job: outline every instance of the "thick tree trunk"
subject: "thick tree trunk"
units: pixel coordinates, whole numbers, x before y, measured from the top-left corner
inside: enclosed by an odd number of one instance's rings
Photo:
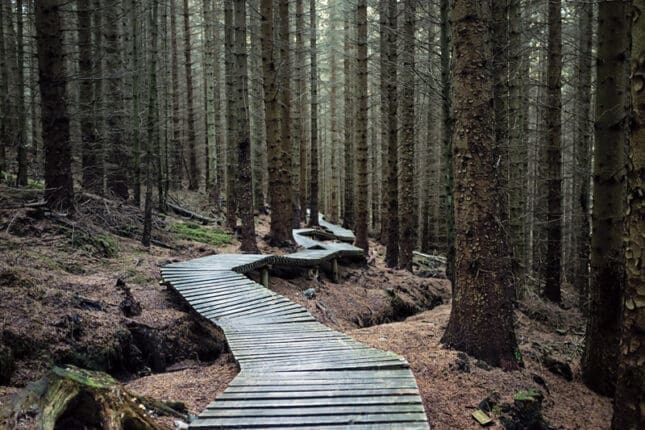
[[[561,158],[562,154],[561,133],[561,86],[562,50],[561,29],[562,25],[560,0],[551,0],[548,4],[548,40],[547,89],[547,111],[546,115],[547,145],[546,151],[547,157],[547,250],[546,255],[544,296],[553,302],[560,302],[561,298],[560,284],[561,278],[562,232],[562,179]]]
[[[181,138],[180,122],[179,91],[179,76],[178,72],[179,66],[177,38],[178,40],[176,19],[177,13],[176,0],[170,0],[171,63],[172,109],[172,134],[171,145],[173,152],[173,161],[171,171],[173,188],[178,189],[182,189],[183,169],[183,142]]]
[[[234,42],[233,0],[224,0],[224,19],[225,27],[224,31],[225,43],[225,86],[226,108],[227,137],[226,150],[226,218],[228,227],[234,229],[237,224],[237,219],[238,199],[236,195],[237,181],[237,167],[238,163],[237,156],[237,121],[235,117],[237,113],[235,109],[236,104],[235,85],[235,68],[233,55],[235,47]]]
[[[140,208],[141,198],[141,144],[139,128],[140,96],[140,80],[139,75],[140,71],[139,44],[138,32],[140,31],[139,24],[137,2],[136,0],[130,0],[130,20],[132,36],[131,51],[132,87],[132,116],[131,121],[132,127],[133,149],[134,185],[133,183],[135,205]]]
[[[236,104],[238,167],[238,186],[236,195],[239,200],[239,212],[242,223],[241,234],[241,251],[249,253],[259,253],[256,243],[254,221],[252,172],[251,167],[251,149],[248,98],[248,73],[246,43],[247,34],[246,29],[246,0],[234,0],[235,43],[236,93]]]
[[[218,25],[213,25],[213,69],[214,88],[213,91],[213,106],[215,137],[215,148],[216,160],[215,173],[216,177],[212,194],[216,208],[221,209],[222,190],[224,186],[226,158],[226,144],[222,122],[222,96],[221,92],[222,86],[220,60],[221,33]],[[218,17],[219,7],[216,3],[211,6],[216,8],[212,15]]]
[[[317,64],[316,41],[316,15],[315,0],[310,0],[310,80],[311,102],[311,148],[310,161],[311,165],[310,170],[310,203],[309,226],[318,226],[318,214],[319,210],[318,199],[318,177],[319,173],[318,168],[318,77]]]
[[[642,264],[645,253],[645,237],[644,233],[645,217],[645,192],[643,178],[645,174],[645,14],[645,0],[634,0],[631,45],[631,92],[632,112],[630,125],[631,131],[629,146],[627,181],[626,234],[626,281],[622,306],[622,332],[618,360],[619,364],[615,395],[612,430],[633,430],[645,428],[645,368],[642,361],[645,354],[645,281]]]
[[[402,34],[402,46],[401,55],[402,59],[401,96],[401,142],[399,146],[399,194],[400,198],[399,209],[399,224],[400,228],[399,239],[399,266],[404,269],[412,271],[412,252],[415,246],[414,189],[415,107],[415,53],[415,21],[416,17],[415,0],[404,0],[404,22]]]
[[[5,48],[5,32],[0,30],[0,106],[2,109],[0,113],[0,171],[6,172],[7,166],[7,151],[10,146],[10,139],[9,132],[10,124],[9,117],[11,107],[9,89],[9,77],[8,60]],[[4,5],[0,5],[0,27],[4,28],[5,23],[4,12]]]
[[[355,135],[354,126],[355,111],[354,104],[354,69],[352,66],[352,48],[351,41],[353,38],[353,11],[347,11],[344,20],[344,57],[343,61],[344,77],[344,166],[345,170],[344,193],[343,227],[350,229],[354,229],[355,207],[354,202],[356,197],[354,187],[354,180],[355,176],[354,167],[354,159],[355,155],[354,144]]]
[[[186,76],[186,95],[188,138],[189,162],[189,189],[195,191],[199,189],[200,172],[197,163],[196,134],[195,129],[195,120],[193,94],[192,60],[191,34],[189,0],[183,0],[184,41],[185,72]]]
[[[304,7],[303,0],[296,0],[296,87],[298,92],[297,99],[297,106],[296,110],[298,117],[295,122],[296,131],[297,135],[299,163],[299,175],[298,188],[300,221],[306,221],[307,193],[307,146],[308,140],[306,130],[306,115],[307,111],[306,107],[306,81],[305,70],[306,64],[305,60]]]
[[[202,0],[202,27],[203,69],[204,113],[204,152],[205,164],[204,168],[205,176],[205,189],[208,194],[212,194],[215,185],[213,172],[213,159],[215,144],[214,105],[214,90],[215,86],[214,73],[214,62],[213,49],[215,42],[213,34],[214,21],[213,6],[212,2],[208,0]]]
[[[588,386],[601,394],[609,396],[613,395],[616,377],[620,315],[620,301],[624,284],[625,254],[623,245],[624,197],[625,170],[624,161],[628,95],[626,61],[629,56],[629,25],[626,2],[616,4],[603,2],[598,7],[598,51],[595,140],[593,187],[593,197],[589,315],[587,323],[587,334],[582,363],[582,378]]]
[[[335,0],[330,0],[330,24],[328,29],[329,51],[329,66],[330,70],[329,87],[329,95],[330,143],[330,181],[328,184],[330,206],[329,211],[326,215],[331,223],[339,224],[339,171],[337,156],[340,144],[339,137],[337,111],[338,74],[337,69],[338,64],[336,58],[336,34],[337,30],[335,24],[338,19],[337,6]]]
[[[72,210],[74,196],[71,164],[72,160],[69,125],[69,118],[67,114],[65,89],[67,76],[65,69],[63,46],[63,31],[60,10],[62,0],[38,0],[35,8],[39,69],[39,83],[41,95],[42,113],[42,133],[45,156],[45,198],[49,207],[56,209]]]
[[[453,135],[453,168],[456,173],[454,190],[456,241],[455,285],[450,319],[442,341],[448,345],[494,365],[509,370],[518,368],[517,346],[513,325],[512,301],[508,291],[510,279],[505,238],[498,220],[501,213],[499,184],[495,167],[498,156],[495,143],[495,120],[492,106],[494,78],[491,33],[491,8],[489,3],[480,3],[474,0],[455,0],[452,5],[451,17],[454,54],[452,73],[455,102],[455,123]]]
[[[365,256],[369,253],[368,234],[368,203],[367,199],[368,189],[368,175],[367,168],[368,160],[367,121],[368,108],[367,67],[367,5],[366,0],[358,0],[357,7],[357,93],[356,151],[357,204],[356,209],[356,246],[363,249]]]

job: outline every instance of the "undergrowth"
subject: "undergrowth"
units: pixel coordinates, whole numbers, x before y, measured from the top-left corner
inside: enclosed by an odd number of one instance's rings
[[[181,239],[203,243],[215,246],[219,246],[231,243],[233,239],[231,235],[219,229],[214,229],[192,223],[178,223],[173,226],[174,233]]]

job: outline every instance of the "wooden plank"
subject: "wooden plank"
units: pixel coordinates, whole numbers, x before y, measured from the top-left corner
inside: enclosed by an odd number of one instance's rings
[[[339,405],[343,406],[352,405],[387,405],[422,404],[418,395],[408,395],[398,396],[356,397],[345,398],[341,397],[333,398],[317,398],[295,399],[265,399],[243,400],[220,400],[213,402],[208,405],[208,409],[231,408],[267,408],[290,407],[315,406],[324,406]]]
[[[311,407],[289,408],[276,408],[272,409],[258,408],[228,409],[206,409],[200,416],[200,418],[218,417],[236,417],[240,416],[249,417],[262,417],[293,416],[330,415],[364,413],[424,413],[423,405],[418,404],[416,405],[383,405],[371,406],[367,405],[353,406],[327,406]]]
[[[301,416],[291,417],[287,416],[277,417],[250,417],[228,418],[200,418],[190,425],[193,428],[228,427],[267,426],[287,426],[321,424],[342,424],[349,425],[358,424],[391,423],[424,422],[425,418],[425,413],[411,413],[369,414],[344,414],[312,416]]]

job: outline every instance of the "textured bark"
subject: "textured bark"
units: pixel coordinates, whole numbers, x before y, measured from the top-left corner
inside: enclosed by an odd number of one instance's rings
[[[578,8],[578,48],[576,100],[576,137],[575,141],[576,165],[575,179],[576,207],[576,226],[575,231],[576,237],[575,272],[573,281],[575,289],[580,295],[580,305],[583,310],[587,309],[589,274],[590,238],[589,202],[591,167],[591,91],[592,50],[592,29],[593,7],[588,3],[579,3]]]
[[[634,0],[631,45],[631,93],[632,109],[627,178],[626,229],[626,280],[622,310],[622,331],[620,345],[618,375],[616,386],[612,429],[617,430],[633,430],[645,428],[645,368],[642,361],[645,356],[645,278],[643,274],[643,260],[645,256],[645,236],[644,232],[645,218],[645,192],[643,179],[645,175],[645,0]]]
[[[387,116],[385,120],[387,124],[387,167],[386,198],[388,202],[388,210],[387,217],[382,221],[388,224],[387,231],[386,254],[385,261],[388,267],[397,267],[399,260],[399,228],[398,207],[399,203],[398,188],[398,152],[397,147],[398,143],[397,100],[398,93],[397,86],[397,4],[396,0],[388,0],[387,9],[379,12],[386,15],[387,25],[386,49],[384,53],[387,59],[387,69],[381,72],[387,80],[386,86],[387,98]]]
[[[310,108],[311,120],[311,148],[310,161],[311,165],[310,170],[310,203],[309,226],[318,226],[318,192],[318,177],[319,173],[318,166],[318,77],[317,64],[316,41],[316,15],[315,0],[310,0],[310,64],[311,62],[310,72],[311,110]]]
[[[368,174],[367,169],[368,159],[367,125],[368,104],[367,67],[367,5],[366,0],[358,0],[357,5],[357,91],[356,153],[357,202],[356,207],[356,246],[362,248],[366,256],[369,252],[368,235],[368,203],[367,199],[368,189]]]
[[[176,0],[170,0],[170,15],[171,49],[172,113],[172,134],[171,145],[173,152],[173,162],[171,168],[171,175],[173,179],[173,187],[176,189],[181,189],[183,176],[183,142],[181,138],[180,122],[179,93],[179,76],[178,71],[179,65],[177,39],[177,28],[176,17],[177,13]]]
[[[134,178],[133,188],[135,205],[139,208],[141,200],[141,143],[139,129],[140,95],[139,93],[140,87],[139,74],[140,70],[139,45],[138,32],[140,31],[139,24],[137,2],[136,0],[130,0],[130,20],[132,36],[131,51],[132,87],[132,131],[132,135]]]
[[[259,9],[259,0],[253,0],[249,5],[250,37],[251,51],[248,58],[249,64],[249,86],[251,133],[253,192],[254,210],[263,214],[267,214],[264,188],[267,172],[267,154],[265,141],[264,108],[262,77],[262,66],[261,59],[262,55],[261,40],[261,15]]]
[[[272,240],[291,243],[291,227],[296,227],[299,221],[295,209],[296,202],[293,197],[292,180],[293,163],[292,152],[293,152],[291,111],[292,105],[291,82],[292,77],[291,70],[291,45],[289,15],[289,0],[278,0],[278,12],[277,17],[278,25],[276,37],[278,41],[280,65],[278,69],[279,91],[280,122],[282,169],[281,175],[285,176],[286,183],[283,189],[279,183],[280,192],[286,196],[285,206],[280,212],[284,211],[283,225],[286,229],[286,236],[283,241],[272,236]]]
[[[546,116],[547,144],[546,152],[547,158],[547,241],[544,296],[553,302],[560,302],[561,298],[560,282],[561,278],[562,227],[562,193],[561,189],[562,179],[561,158],[562,154],[561,133],[561,111],[562,107],[561,94],[562,49],[561,30],[562,25],[560,0],[550,0],[548,4],[548,39],[547,88],[547,109]]]
[[[92,41],[90,12],[86,1],[77,0],[78,29],[79,67],[80,82],[79,87],[79,111],[81,127],[82,176],[82,187],[91,192],[100,193],[102,189],[102,178],[97,174],[101,173],[98,165],[96,127],[94,113],[92,107],[94,96],[94,86],[92,82]]]
[[[345,171],[344,192],[343,227],[353,229],[354,227],[355,210],[354,161],[355,154],[354,147],[354,141],[355,137],[354,126],[355,111],[354,104],[354,72],[352,65],[352,47],[351,43],[353,26],[352,13],[347,13],[344,19],[344,51],[345,53],[343,61],[344,79],[344,165]]]
[[[38,0],[35,8],[39,70],[39,83],[41,95],[42,129],[42,134],[45,157],[45,198],[50,208],[69,210],[73,209],[73,185],[71,164],[72,160],[69,125],[69,118],[67,114],[65,89],[66,83],[66,76],[63,47],[63,31],[60,10],[62,0]]]
[[[18,119],[17,123],[18,127],[17,132],[17,163],[18,167],[16,181],[16,186],[27,186],[28,170],[27,148],[26,137],[27,132],[26,125],[26,112],[24,92],[25,92],[24,61],[24,33],[23,4],[23,0],[16,0],[16,7],[17,37],[17,98],[17,113]]]
[[[517,345],[513,327],[512,304],[508,293],[509,273],[506,242],[498,219],[501,213],[499,185],[495,165],[498,156],[495,143],[495,120],[492,108],[494,79],[491,34],[491,9],[489,3],[480,3],[474,0],[455,0],[452,4],[451,16],[454,57],[452,72],[452,81],[454,85],[455,123],[453,134],[453,167],[456,174],[454,187],[456,260],[454,295],[449,323],[442,340],[446,344],[506,370],[518,368]]]
[[[158,44],[158,4],[157,0],[152,0],[149,22],[151,37],[149,72],[148,104],[146,125],[147,131],[147,135],[145,151],[145,175],[146,189],[144,211],[144,225],[142,239],[142,245],[149,247],[151,243],[152,229],[152,199],[154,159],[160,154],[153,154],[154,149],[159,147],[158,114],[157,68]]]
[[[120,23],[119,6],[105,7],[105,22],[104,33],[106,68],[109,74],[108,78],[106,95],[107,101],[107,116],[108,150],[108,162],[106,171],[107,177],[107,186],[109,191],[119,198],[127,201],[129,194],[127,176],[130,154],[125,141],[124,134],[123,72],[119,27]]]
[[[590,294],[585,349],[582,361],[582,375],[586,385],[601,394],[610,396],[614,393],[616,376],[620,319],[620,301],[624,284],[625,258],[623,245],[624,195],[625,172],[624,161],[627,116],[626,105],[628,96],[626,63],[629,51],[629,25],[626,2],[617,4],[602,2],[598,9],[598,51],[595,139],[592,226],[591,251]]]
[[[296,0],[296,68],[295,72],[296,76],[296,87],[298,92],[296,113],[298,114],[298,119],[295,119],[295,124],[298,144],[299,168],[298,194],[299,198],[300,220],[305,222],[306,218],[307,194],[307,146],[308,140],[306,130],[306,120],[307,108],[305,67],[306,65],[305,59],[304,8],[303,0]]]
[[[195,120],[193,94],[192,61],[191,36],[189,0],[183,0],[184,41],[185,72],[186,78],[186,95],[187,117],[187,125],[188,129],[187,133],[189,156],[189,189],[194,191],[198,190],[200,174],[197,162],[196,135],[195,128]]]
[[[221,33],[218,25],[214,25],[213,28],[213,69],[214,88],[213,91],[213,106],[215,137],[215,148],[216,160],[215,173],[216,177],[212,193],[214,202],[217,208],[221,208],[222,191],[224,186],[226,151],[226,147],[222,122],[222,96],[221,92],[222,86],[220,59]],[[219,8],[218,4],[213,4],[214,11],[212,16],[218,16]]]
[[[11,107],[9,89],[9,76],[8,61],[5,48],[4,15],[4,6],[0,4],[0,27],[2,27],[2,31],[0,31],[0,107],[2,108],[0,114],[0,171],[5,172],[7,168],[7,150],[10,146],[9,125],[9,115]]]
[[[216,177],[211,174],[214,166],[215,144],[214,107],[214,90],[215,86],[214,73],[214,62],[213,49],[215,42],[213,32],[214,22],[213,5],[211,1],[207,0],[202,0],[202,19],[203,67],[204,115],[204,125],[205,129],[204,138],[204,152],[205,164],[204,168],[205,176],[205,190],[212,195]]]
[[[399,266],[412,272],[412,252],[415,246],[415,230],[414,207],[415,203],[414,182],[415,112],[415,75],[414,71],[415,65],[415,0],[404,0],[404,22],[402,32],[402,41],[401,58],[402,62],[401,79],[401,126],[399,151],[399,225],[400,229],[399,238]]]
[[[330,24],[328,29],[329,33],[328,37],[329,43],[329,66],[330,70],[329,87],[329,94],[330,142],[330,179],[328,187],[329,195],[329,211],[326,215],[331,223],[339,224],[339,169],[337,157],[339,146],[340,147],[337,112],[338,108],[337,104],[338,82],[338,63],[336,57],[336,34],[337,30],[335,24],[338,19],[337,6],[335,0],[330,0]]]
[[[237,216],[238,200],[236,196],[237,180],[237,167],[238,163],[237,156],[237,122],[235,118],[236,112],[235,107],[236,103],[235,84],[234,46],[233,0],[224,0],[224,21],[225,27],[224,32],[225,44],[225,86],[226,108],[227,137],[226,150],[226,218],[229,228],[234,229],[237,224]]]
[[[441,61],[442,105],[442,142],[444,150],[444,160],[446,168],[445,195],[443,204],[445,210],[447,237],[447,249],[446,276],[451,282],[454,291],[455,285],[455,226],[453,194],[452,129],[452,93],[450,76],[451,58],[450,54],[451,46],[451,29],[449,17],[449,0],[441,0],[440,5],[441,26],[440,33]]]
[[[378,6],[379,20],[379,48],[380,52],[379,59],[379,73],[380,117],[380,140],[381,174],[382,178],[381,220],[379,237],[379,241],[383,246],[387,243],[389,199],[387,193],[389,188],[388,181],[389,170],[387,144],[388,144],[388,135],[387,121],[389,110],[387,96],[388,80],[386,73],[388,70],[388,0],[379,0]]]
[[[259,253],[256,243],[253,208],[253,191],[251,161],[251,146],[248,101],[248,71],[246,45],[247,32],[246,27],[246,0],[234,0],[234,16],[235,32],[234,36],[236,80],[236,104],[238,167],[238,186],[236,195],[239,200],[239,212],[242,223],[241,232],[241,252]]]

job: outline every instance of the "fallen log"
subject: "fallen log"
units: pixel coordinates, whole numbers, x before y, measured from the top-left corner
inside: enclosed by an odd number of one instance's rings
[[[186,217],[190,219],[194,219],[201,222],[205,224],[212,223],[216,222],[216,220],[196,213],[169,202],[167,202],[167,206],[179,215]]]

